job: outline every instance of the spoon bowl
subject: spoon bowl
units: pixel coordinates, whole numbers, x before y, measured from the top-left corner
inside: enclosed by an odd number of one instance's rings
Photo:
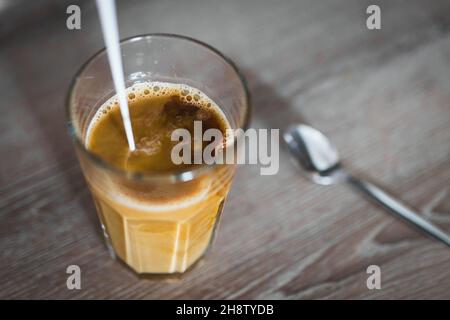
[[[299,124],[290,126],[282,136],[287,145],[289,150],[293,156],[292,159],[301,166],[305,175],[316,183],[323,185],[328,185],[342,182],[346,175],[341,169],[338,152],[334,145],[330,142],[328,138],[319,131],[307,125]]]

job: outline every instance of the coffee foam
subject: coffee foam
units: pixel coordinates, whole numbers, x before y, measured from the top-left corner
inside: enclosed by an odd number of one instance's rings
[[[183,102],[199,107],[213,110],[221,119],[225,123],[227,128],[231,128],[223,112],[213,100],[200,90],[185,84],[181,84],[161,82],[154,82],[147,82],[137,83],[126,89],[129,103],[143,99],[154,97],[178,95]],[[85,144],[89,145],[91,129],[95,126],[96,123],[102,119],[102,117],[112,110],[119,107],[118,99],[116,95],[115,95],[110,98],[99,108],[89,124],[86,134]]]
[[[185,84],[180,84],[160,82],[146,82],[142,83],[137,83],[126,89],[129,102],[138,101],[141,99],[148,99],[152,97],[178,95],[182,101],[198,107],[210,109],[219,116],[227,128],[231,128],[227,119],[222,111],[213,100],[201,91]],[[109,190],[104,193],[114,194],[113,201],[120,203],[125,206],[138,210],[154,212],[160,212],[176,210],[191,206],[205,199],[211,186],[211,179],[205,176],[199,185],[199,188],[185,196],[162,203],[158,200],[157,202],[125,194],[118,184],[106,175],[104,183],[104,187]],[[99,108],[89,124],[86,134],[85,145],[89,146],[91,132],[97,123],[109,112],[119,107],[117,96],[112,96]]]

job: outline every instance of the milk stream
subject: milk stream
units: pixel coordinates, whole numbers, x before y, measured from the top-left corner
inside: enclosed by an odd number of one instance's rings
[[[115,88],[119,102],[121,114],[130,151],[135,151],[135,143],[131,123],[127,98],[126,93],[124,77],[120,48],[117,21],[115,4],[115,0],[96,0],[98,10],[104,39],[109,63]]]

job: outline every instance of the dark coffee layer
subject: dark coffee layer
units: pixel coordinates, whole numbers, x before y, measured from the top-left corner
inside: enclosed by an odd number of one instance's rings
[[[101,107],[89,127],[86,142],[88,149],[114,166],[130,171],[149,173],[175,173],[194,168],[195,164],[174,164],[171,159],[171,150],[179,141],[171,141],[171,135],[174,130],[182,128],[190,132],[193,140],[194,134],[194,121],[202,121],[202,132],[212,128],[219,129],[224,133],[229,126],[223,114],[214,102],[198,90],[184,85],[157,83],[137,84],[128,89],[129,107],[131,120],[136,146],[134,153],[129,151],[119,107],[115,98],[110,99]],[[191,147],[195,146],[192,140]],[[207,143],[203,143],[205,147]]]

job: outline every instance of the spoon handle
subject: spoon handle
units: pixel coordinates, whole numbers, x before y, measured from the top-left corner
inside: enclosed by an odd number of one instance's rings
[[[394,198],[378,187],[368,182],[360,180],[350,175],[347,180],[349,184],[372,198],[392,212],[415,225],[432,236],[450,246],[450,236],[442,230],[422,217],[402,203]]]

